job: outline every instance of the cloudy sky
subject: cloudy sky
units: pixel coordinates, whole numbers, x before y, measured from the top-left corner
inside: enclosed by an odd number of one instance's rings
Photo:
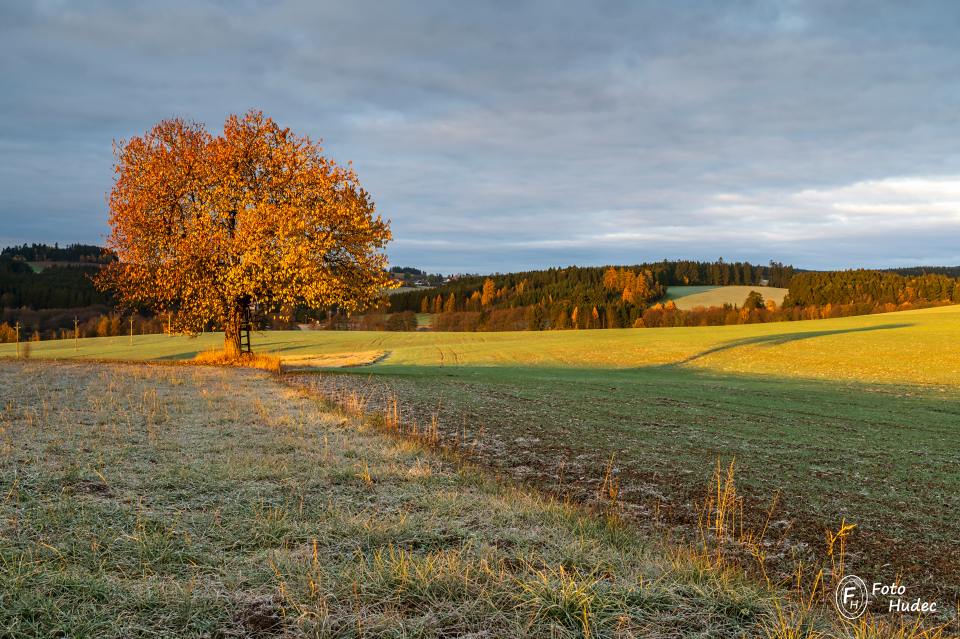
[[[297,131],[322,139],[328,155],[353,165],[394,229],[391,262],[445,272],[489,272],[555,265],[625,263],[680,257],[786,261],[806,268],[960,263],[960,2],[739,1],[735,2],[449,2],[132,2],[5,2],[0,7],[0,245],[24,242],[100,242],[107,232],[105,198],[112,181],[112,141],[142,133],[160,119],[182,115],[218,130],[227,114],[257,108]]]

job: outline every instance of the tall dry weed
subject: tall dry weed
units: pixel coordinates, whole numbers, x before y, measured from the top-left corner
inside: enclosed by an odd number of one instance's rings
[[[259,353],[244,353],[237,357],[229,357],[223,350],[215,349],[198,353],[193,360],[194,364],[220,366],[229,366],[253,368],[264,370],[277,374],[282,373],[282,362],[279,356]]]

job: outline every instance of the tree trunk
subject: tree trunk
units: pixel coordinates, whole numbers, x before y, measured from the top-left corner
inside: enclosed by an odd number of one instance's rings
[[[238,307],[234,307],[231,311],[224,325],[224,352],[226,357],[232,359],[241,357],[241,332],[242,312]]]

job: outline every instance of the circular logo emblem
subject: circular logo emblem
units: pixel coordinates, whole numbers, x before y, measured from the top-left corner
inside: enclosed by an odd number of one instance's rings
[[[868,597],[868,590],[864,581],[855,575],[846,575],[838,584],[835,595],[835,604],[840,615],[849,620],[855,620],[862,616],[866,610],[869,602]]]

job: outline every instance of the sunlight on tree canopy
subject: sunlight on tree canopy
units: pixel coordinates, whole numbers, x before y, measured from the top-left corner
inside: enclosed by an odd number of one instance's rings
[[[391,238],[388,221],[375,214],[375,206],[351,168],[343,168],[324,156],[320,145],[279,126],[260,112],[252,111],[243,116],[228,116],[221,135],[214,137],[201,125],[178,119],[162,121],[144,135],[116,145],[116,178],[109,200],[111,233],[107,243],[120,260],[104,269],[97,279],[99,287],[114,291],[120,303],[172,314],[172,327],[179,332],[197,332],[207,325],[224,329],[226,354],[235,356],[240,351],[240,328],[244,310],[252,305],[263,312],[289,318],[298,305],[316,308],[335,306],[344,311],[361,310],[379,299],[390,282],[385,270],[386,256],[380,251]]]

